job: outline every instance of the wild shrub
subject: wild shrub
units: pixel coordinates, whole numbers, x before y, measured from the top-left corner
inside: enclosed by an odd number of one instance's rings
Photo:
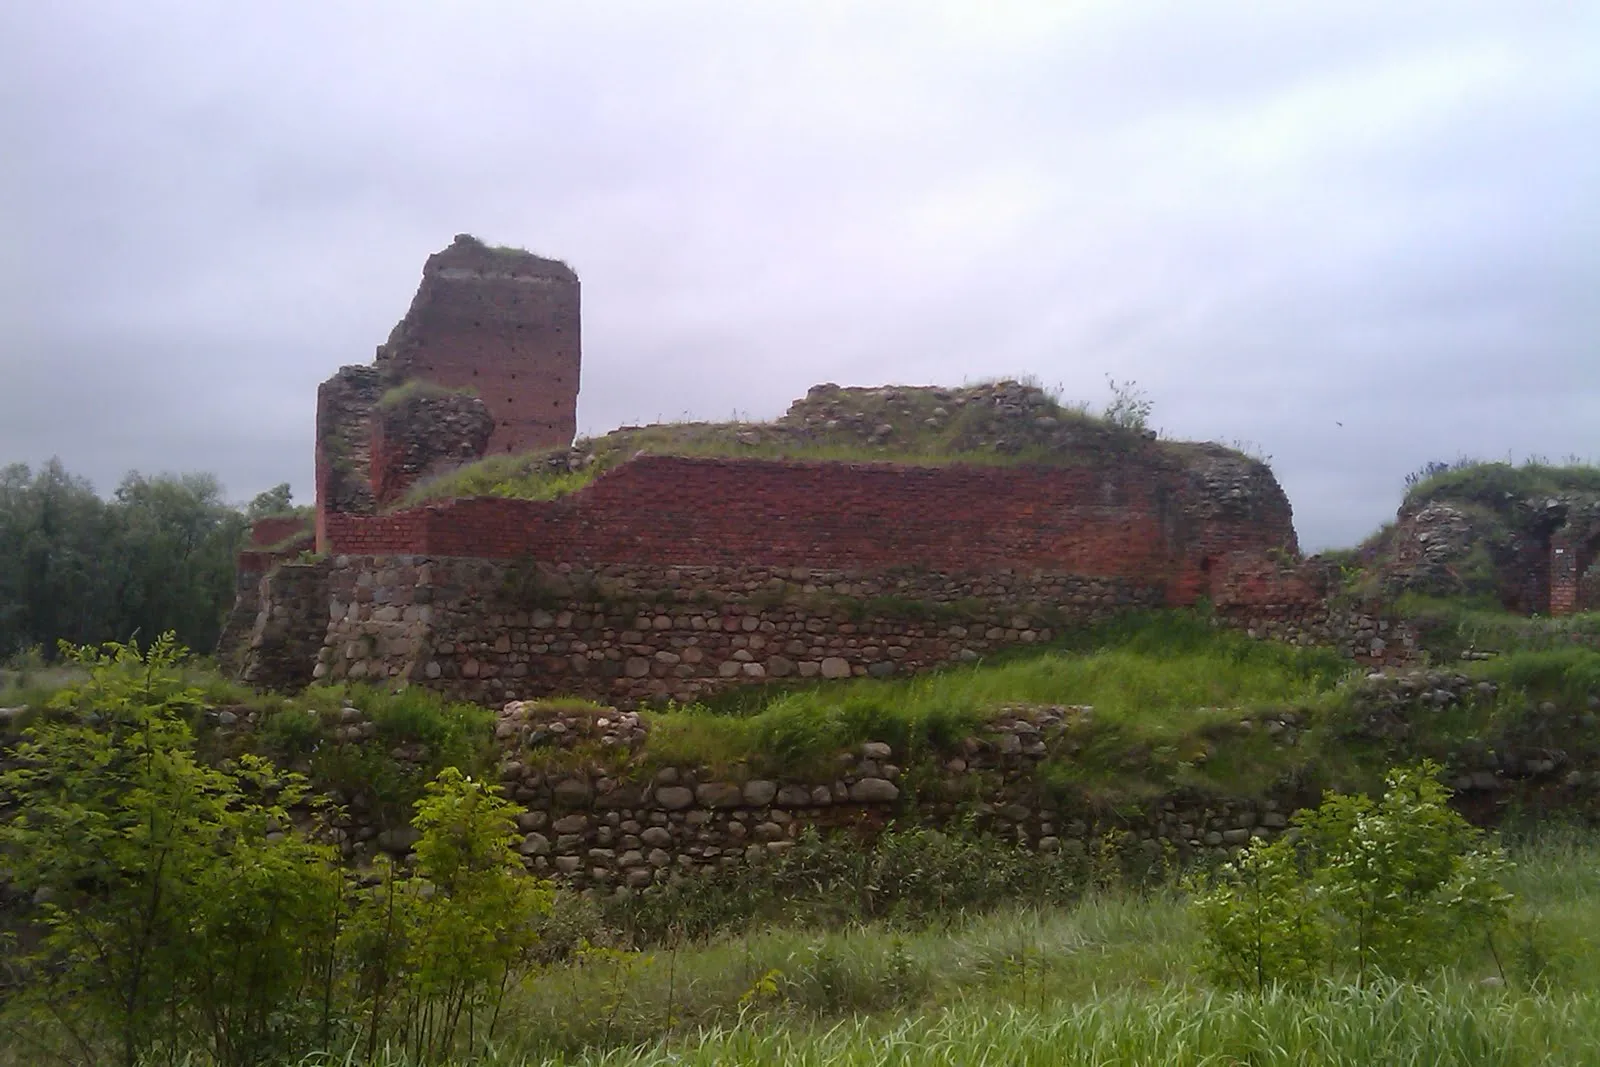
[[[1382,799],[1336,793],[1295,819],[1299,837],[1252,845],[1235,861],[1220,868],[1218,882],[1195,899],[1194,907],[1207,944],[1202,967],[1219,984],[1256,988],[1303,984],[1323,975],[1351,973],[1361,984],[1381,975],[1414,980],[1454,958],[1468,941],[1487,936],[1506,919],[1511,898],[1498,883],[1508,861],[1447,803],[1449,792],[1437,779],[1440,767],[1427,763],[1390,771]]]
[[[317,1021],[306,994],[317,975],[327,975],[328,922],[337,907],[338,885],[328,851],[288,832],[287,808],[302,799],[304,782],[249,756],[224,769],[205,766],[195,757],[190,724],[199,696],[182,678],[183,651],[169,633],[142,652],[133,644],[64,649],[66,656],[87,673],[87,681],[61,691],[15,749],[16,767],[0,775],[0,790],[15,798],[15,813],[0,829],[0,846],[14,886],[32,895],[43,935],[36,948],[14,957],[30,1005],[54,1017],[72,1042],[64,1058],[132,1066],[157,1049],[200,1045],[221,1065],[261,1063],[294,1044]]]
[[[345,938],[346,950],[355,963],[357,992],[366,1019],[365,1046],[370,1060],[381,1036],[393,1036],[419,1062],[443,1062],[463,1040],[471,1048],[492,1037],[504,993],[531,963],[542,921],[552,913],[553,892],[547,883],[527,877],[515,847],[517,806],[499,796],[497,789],[448,766],[429,785],[411,824],[419,831],[414,876],[397,876],[392,870],[362,893]]]

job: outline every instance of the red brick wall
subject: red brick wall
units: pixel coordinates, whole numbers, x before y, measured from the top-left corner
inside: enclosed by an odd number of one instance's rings
[[[299,516],[285,516],[259,519],[254,522],[250,529],[249,542],[253,548],[266,548],[277,545],[298,534],[309,534],[311,523],[307,518]]]
[[[1325,599],[1328,576],[1325,569],[1296,562],[1280,562],[1261,553],[1239,553],[1217,559],[1210,568],[1210,595],[1218,607],[1275,606],[1280,607],[1317,605]]]
[[[411,308],[379,355],[379,364],[400,379],[419,378],[450,388],[471,388],[496,420],[487,450],[493,454],[568,446],[575,436],[581,349],[579,280],[565,264],[518,252],[490,249],[462,236],[447,249],[430,257]]]
[[[1287,508],[1271,519],[1190,519],[1172,471],[1142,465],[1072,468],[959,466],[930,468],[795,462],[642,457],[606,474],[578,493],[553,502],[474,498],[382,516],[328,515],[331,550],[351,554],[415,554],[672,565],[752,564],[877,570],[904,564],[953,573],[1021,568],[1166,581],[1175,602],[1189,602],[1209,589],[1211,566],[1229,553],[1293,547],[1293,534]]]

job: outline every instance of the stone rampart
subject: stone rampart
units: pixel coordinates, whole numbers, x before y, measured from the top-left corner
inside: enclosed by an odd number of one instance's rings
[[[1320,801],[1317,774],[1289,773],[1248,797],[1172,786],[1142,802],[1107,805],[1040,768],[1072,766],[1096,733],[1094,707],[1021,705],[998,708],[978,730],[935,751],[910,752],[873,740],[780,771],[757,757],[719,768],[661,756],[647,715],[560,703],[510,702],[498,714],[494,732],[498,783],[520,806],[521,851],[530,869],[582,889],[631,893],[767,858],[793,848],[808,830],[872,835],[888,824],[955,828],[973,825],[1025,848],[1075,859],[1152,864],[1226,854],[1287,829],[1294,811]],[[1592,726],[1600,695],[1590,694],[1586,703],[1562,710],[1547,705],[1508,732],[1458,745],[1443,756],[1457,805],[1478,822],[1493,823],[1513,806],[1593,819],[1600,813],[1600,755]],[[1429,670],[1374,675],[1357,684],[1347,720],[1319,744],[1389,745],[1397,760],[1415,744],[1432,753],[1436,718],[1498,697],[1496,684],[1454,672]],[[343,795],[332,834],[350,860],[364,864],[381,851],[403,856],[417,839],[398,812],[382,817],[368,796]],[[1255,737],[1280,748],[1289,766],[1317,725],[1286,708],[1219,725],[1208,738],[1219,750]],[[326,744],[380,747],[419,774],[429,755],[417,744],[394,745],[355,707],[345,707]],[[231,730],[254,728],[252,715],[213,717]]]
[[[901,675],[1051,640],[1063,627],[1103,620],[1116,612],[1160,605],[1162,590],[1127,580],[1067,574],[865,573],[777,567],[673,567],[615,564],[590,568],[440,557],[338,557],[333,560],[317,679],[406,682],[486,704],[551,695],[579,696],[632,707],[643,701],[691,701],[734,686],[771,680]]]

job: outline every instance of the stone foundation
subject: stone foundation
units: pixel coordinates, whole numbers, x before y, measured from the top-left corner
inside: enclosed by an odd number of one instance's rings
[[[458,698],[489,704],[552,695],[581,696],[629,708],[648,701],[692,702],[731,687],[771,680],[901,675],[1053,640],[1062,627],[1101,621],[1120,611],[1161,604],[1161,591],[1123,580],[1067,575],[951,575],[922,572],[868,575],[797,568],[725,567],[664,568],[630,565],[584,568],[431,557],[338,557],[332,560],[316,678],[421,684]]]

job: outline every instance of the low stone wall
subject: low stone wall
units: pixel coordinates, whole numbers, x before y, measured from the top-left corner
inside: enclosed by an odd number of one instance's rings
[[[1287,789],[1261,799],[1207,797],[1181,792],[1149,802],[1139,811],[1101,812],[1040,782],[1039,763],[1071,746],[1069,732],[1095,714],[1092,708],[1067,706],[1006,708],[979,734],[963,739],[939,765],[907,772],[901,754],[885,742],[869,741],[839,755],[824,773],[766,776],[742,766],[725,770],[649,760],[649,726],[637,713],[512,701],[498,715],[496,731],[501,789],[526,809],[517,817],[527,869],[576,888],[627,894],[764,859],[790,850],[806,831],[851,834],[865,843],[887,826],[975,827],[1034,851],[1096,856],[1110,843],[1122,857],[1185,858],[1228,851],[1286,828],[1290,811],[1316,798]],[[370,797],[356,793],[334,797],[342,809],[325,829],[348,862],[364,866],[382,853],[403,858],[418,840],[411,826],[381,820]],[[378,729],[354,707],[346,707],[334,732],[334,745],[374,744]],[[231,733],[255,729],[254,716],[222,711],[211,714],[213,726]],[[1282,744],[1295,744],[1295,723],[1273,720],[1264,724]],[[402,765],[426,760],[419,746],[398,746],[388,754]]]
[[[1410,623],[1386,615],[1376,608],[1343,607],[1325,602],[1276,606],[1257,605],[1218,610],[1213,617],[1219,625],[1243,631],[1253,638],[1279,641],[1296,645],[1330,647],[1345,657],[1369,666],[1410,666],[1421,662],[1423,654],[1418,633]]]
[[[640,890],[690,874],[752,862],[788,850],[807,828],[875,832],[897,816],[911,823],[949,825],[966,815],[1003,838],[1040,851],[1086,853],[1109,833],[1127,834],[1126,846],[1185,853],[1238,845],[1288,826],[1278,800],[1185,802],[1173,797],[1136,820],[1110,820],[1042,790],[1034,772],[1072,722],[1094,713],[1086,707],[1029,707],[1004,712],[982,735],[967,738],[937,777],[911,786],[890,744],[872,741],[839,755],[832,774],[804,779],[714,774],[703,768],[664,765],[635,778],[561,766],[561,751],[593,745],[636,753],[647,745],[646,725],[633,713],[565,710],[513,701],[501,713],[496,735],[507,756],[499,770],[507,793],[530,809],[518,820],[525,836],[520,847],[531,869],[583,888]]]
[[[524,810],[518,818],[527,868],[579,888],[627,894],[789,851],[807,830],[850,833],[866,840],[888,825],[978,828],[1031,850],[1095,856],[1109,848],[1125,860],[1218,857],[1286,829],[1294,811],[1321,801],[1318,789],[1285,779],[1255,797],[1228,797],[1181,790],[1114,810],[1090,804],[1076,789],[1055,787],[1038,769],[1046,758],[1068,767],[1092,731],[1095,709],[1084,706],[1015,706],[997,709],[993,720],[937,757],[916,762],[884,741],[869,741],[805,771],[774,775],[744,764],[720,769],[652,758],[649,722],[635,712],[513,701],[500,710],[495,729],[500,785]],[[1514,733],[1460,746],[1445,761],[1459,806],[1480,822],[1493,822],[1512,805],[1593,818],[1600,810],[1600,747],[1591,738],[1600,695],[1590,695],[1587,708],[1538,708]],[[1398,762],[1429,736],[1431,720],[1463,702],[1495,698],[1495,686],[1459,673],[1433,670],[1372,675],[1363,683],[1341,734],[1356,743],[1392,745]],[[414,830],[377,821],[368,797],[338,797],[346,807],[331,829],[348,860],[361,865],[383,852],[403,857],[416,841]],[[1231,731],[1237,741],[1255,731],[1288,750],[1300,745],[1307,725],[1297,713],[1245,715]],[[378,731],[357,709],[347,706],[334,733],[335,745],[372,743]],[[399,761],[423,759],[416,746],[399,746],[389,754]]]
[[[643,701],[693,701],[734,686],[788,678],[886,677],[979,658],[1007,648],[1048,642],[1065,626],[1099,621],[1131,608],[1158,606],[1162,591],[1123,580],[1069,575],[892,573],[866,574],[798,568],[613,566],[586,568],[429,557],[336,557],[332,563],[324,638],[314,677],[327,681],[395,679],[493,706],[514,699],[554,695],[583,696],[629,709]]]

